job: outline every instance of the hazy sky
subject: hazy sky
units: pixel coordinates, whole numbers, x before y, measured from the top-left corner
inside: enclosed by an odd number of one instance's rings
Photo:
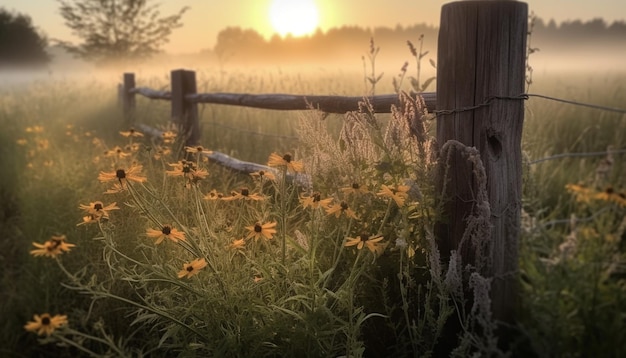
[[[164,49],[172,53],[193,52],[214,46],[217,33],[228,26],[239,26],[245,28],[254,28],[268,39],[273,32],[268,13],[272,0],[157,0],[163,15],[172,14],[185,5],[191,8],[183,17],[184,27],[177,29]],[[357,25],[363,27],[388,26],[393,27],[398,24],[405,26],[421,23],[438,25],[441,5],[451,1],[435,0],[314,0],[319,8],[319,25],[322,30],[343,25]],[[584,21],[600,17],[609,22],[626,19],[626,0],[527,0],[530,10],[545,20],[553,19],[558,22],[569,20],[580,19]],[[51,39],[75,40],[65,26],[58,11],[59,3],[54,0],[0,0],[0,7],[29,15],[35,25]]]

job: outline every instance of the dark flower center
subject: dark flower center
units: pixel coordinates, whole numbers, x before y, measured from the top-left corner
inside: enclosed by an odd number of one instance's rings
[[[359,237],[362,242],[367,242],[365,241],[369,240],[369,235],[365,234],[361,234],[360,236],[359,234]]]
[[[340,205],[342,211],[344,211],[348,209],[349,207],[347,203],[343,201],[342,201]]]
[[[290,163],[292,159],[292,155],[288,153],[286,154],[282,157],[285,162]]]
[[[103,209],[103,204],[101,203],[95,203],[93,208],[95,209],[93,210],[99,211]]]
[[[126,174],[124,170],[125,169],[117,169],[116,172],[116,177],[121,180],[126,178]]]
[[[194,270],[193,266],[189,265],[186,269],[188,272],[192,272]]]
[[[197,146],[199,147],[196,147],[197,152],[202,152],[204,150],[202,146]]]
[[[263,229],[261,225],[258,222],[254,227],[254,231],[257,233],[261,233]]]
[[[50,318],[46,316],[42,318],[41,323],[43,326],[47,326],[51,324],[51,322]]]
[[[614,193],[614,191],[613,187],[607,187],[605,191],[606,193],[606,194],[610,195]]]
[[[261,169],[258,173],[260,177],[261,175],[261,177],[265,175],[265,172],[262,170]]]
[[[357,183],[354,183],[353,182],[352,187],[354,190],[358,190],[360,187],[361,186]]]
[[[321,201],[321,197],[320,193],[314,193],[313,196],[313,202],[317,202]]]
[[[165,235],[167,235],[171,234],[172,228],[168,226],[164,226],[162,229],[162,233]]]
[[[244,196],[249,196],[249,189],[246,188],[242,188],[241,191],[241,195]]]

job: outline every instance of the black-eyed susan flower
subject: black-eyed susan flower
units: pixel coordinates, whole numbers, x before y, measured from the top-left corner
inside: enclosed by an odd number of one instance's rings
[[[320,192],[316,192],[309,196],[300,196],[300,202],[303,208],[311,207],[315,209],[320,207],[325,208],[332,202],[333,198],[328,198],[322,199]]]
[[[186,240],[184,232],[179,231],[175,228],[169,225],[165,225],[159,230],[150,228],[146,230],[146,234],[148,237],[158,239],[154,244],[159,244],[166,238],[176,243],[180,240],[182,241]]]
[[[221,199],[226,201],[239,200],[246,200],[257,201],[262,200],[265,198],[257,193],[251,193],[248,188],[243,187],[240,191],[234,191],[232,192],[230,197],[224,197]]]
[[[596,192],[592,189],[582,184],[566,184],[566,190],[573,194],[578,202],[588,203]]]
[[[243,250],[245,247],[245,238],[240,238],[242,239],[237,239],[232,241],[227,247],[232,250]]]
[[[155,160],[159,160],[164,157],[169,156],[171,153],[171,148],[167,147],[158,146],[154,152],[153,157]]]
[[[380,236],[371,236],[365,233],[357,236],[353,238],[348,238],[344,245],[344,246],[348,247],[356,245],[358,250],[360,250],[365,246],[372,252],[376,254],[383,253],[379,250],[384,247],[380,243],[383,239],[383,237],[379,235]]]
[[[283,167],[287,169],[287,171],[297,173],[303,172],[304,166],[302,162],[293,160],[293,156],[289,153],[287,153],[282,156],[276,153],[272,153],[269,158],[268,162],[268,166],[272,167],[276,167],[280,168]]]
[[[183,269],[177,273],[178,278],[190,278],[200,272],[200,270],[207,266],[207,261],[203,258],[198,258],[189,263],[183,264]]]
[[[268,240],[272,239],[273,235],[277,233],[277,231],[275,228],[277,224],[276,222],[270,222],[263,224],[258,222],[253,225],[245,227],[246,229],[250,231],[246,237],[247,238],[254,238],[255,241],[261,238]]]
[[[164,144],[172,144],[175,140],[177,136],[177,135],[174,131],[168,130],[170,131],[166,131],[162,132],[161,136],[161,140],[162,138]]]
[[[275,181],[276,177],[273,172],[268,171],[260,170],[250,173],[250,174],[254,179],[262,181],[266,180]]]
[[[623,192],[619,192],[615,190],[612,186],[608,186],[602,191],[597,193],[592,197],[595,199],[609,202],[613,202],[621,206],[626,206],[626,194]]]
[[[38,249],[31,250],[30,254],[36,257],[41,256],[47,256],[52,258],[56,258],[59,255],[65,252],[69,252],[76,245],[65,242],[67,236],[63,235],[56,236],[52,236],[50,240],[48,240],[42,244],[33,242],[32,244]]]
[[[144,135],[140,132],[131,127],[128,131],[121,131],[119,132],[122,136],[127,137],[143,137]]]
[[[25,131],[29,133],[41,133],[45,130],[44,129],[42,126],[37,125],[30,127],[26,127]]]
[[[356,182],[353,182],[350,186],[341,188],[340,190],[345,194],[365,194],[369,192],[366,186]]]
[[[125,152],[121,147],[117,146],[112,149],[104,152],[104,156],[107,157],[121,159],[128,157],[132,154],[131,153]]]
[[[170,176],[182,176],[188,180],[190,184],[193,183],[195,184],[198,180],[206,179],[209,173],[204,169],[199,169],[195,163],[191,161],[186,160],[182,160],[176,163],[167,164],[174,168],[172,170],[166,171],[166,174]]]
[[[391,185],[387,185],[383,184],[380,191],[377,194],[377,196],[390,198],[394,200],[399,207],[402,207],[408,197],[408,192],[410,187],[406,185],[396,185],[398,186]]]
[[[215,189],[213,189],[207,193],[203,198],[203,199],[208,200],[219,200],[223,198],[224,196],[224,194],[219,192]]]
[[[79,208],[83,210],[88,214],[93,216],[97,221],[101,218],[108,219],[109,217],[109,211],[121,209],[116,205],[116,201],[110,204],[105,206],[100,200],[95,202],[91,202],[87,205],[81,204],[80,203]]]
[[[39,335],[44,335],[49,336],[57,329],[67,324],[68,322],[66,315],[59,315],[51,316],[48,312],[40,315],[36,314],[33,317],[33,321],[28,322],[24,327],[27,331],[35,333]]]
[[[342,213],[346,215],[347,217],[352,218],[358,220],[358,218],[355,213],[344,200],[339,203],[336,203],[332,205],[325,209],[328,216],[329,215],[335,215],[336,218],[339,218]]]
[[[143,146],[139,143],[132,143],[130,144],[126,144],[128,145],[124,146],[124,150],[128,151],[129,152],[138,152],[142,147]]]
[[[204,148],[203,146],[198,145],[196,146],[185,146],[184,148],[187,153],[195,153],[199,155],[206,154],[204,155],[209,155],[213,153],[213,152]]]
[[[127,169],[119,168],[114,171],[110,172],[100,172],[98,178],[101,182],[105,182],[117,180],[122,184],[126,181],[143,182],[147,181],[146,177],[142,176],[141,172],[143,168],[141,165],[133,165]]]

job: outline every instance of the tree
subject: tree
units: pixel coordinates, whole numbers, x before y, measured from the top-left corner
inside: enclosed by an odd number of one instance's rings
[[[38,66],[47,64],[50,60],[50,56],[45,50],[48,44],[45,36],[39,33],[32,23],[30,17],[20,14],[12,13],[3,8],[0,8],[0,66]]]
[[[161,51],[161,46],[167,43],[173,30],[182,26],[181,21],[182,16],[190,8],[184,7],[176,14],[165,17],[160,17],[159,4],[150,4],[151,0],[57,0],[60,4],[60,14],[65,20],[65,25],[71,29],[73,34],[83,41],[77,45],[63,41],[58,42],[64,49],[78,57],[99,64],[110,64],[130,62],[134,62],[147,59]]]

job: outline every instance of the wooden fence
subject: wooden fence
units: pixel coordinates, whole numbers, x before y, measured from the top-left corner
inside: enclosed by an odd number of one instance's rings
[[[461,254],[463,265],[474,264],[477,256],[487,256],[488,264],[480,273],[491,278],[491,295],[494,318],[511,323],[516,308],[518,273],[518,246],[521,204],[522,174],[521,139],[524,111],[523,97],[525,77],[526,42],[528,11],[527,4],[516,1],[461,1],[445,4],[442,8],[438,46],[437,93],[423,93],[427,108],[437,114],[437,140],[445,154],[441,159],[439,185],[445,219],[435,227],[443,264],[447,264],[453,250]],[[171,72],[171,92],[156,91],[148,88],[135,87],[134,74],[126,73],[121,94],[125,113],[129,118],[133,115],[136,93],[151,98],[171,101],[172,117],[189,136],[188,143],[193,144],[199,140],[197,103],[211,103],[283,110],[303,110],[313,108],[328,112],[339,113],[355,110],[362,97],[300,96],[285,94],[272,94],[196,93],[195,73],[191,71],[177,70]],[[369,97],[375,111],[382,113],[389,112],[391,105],[398,103],[398,95],[392,94]]]

